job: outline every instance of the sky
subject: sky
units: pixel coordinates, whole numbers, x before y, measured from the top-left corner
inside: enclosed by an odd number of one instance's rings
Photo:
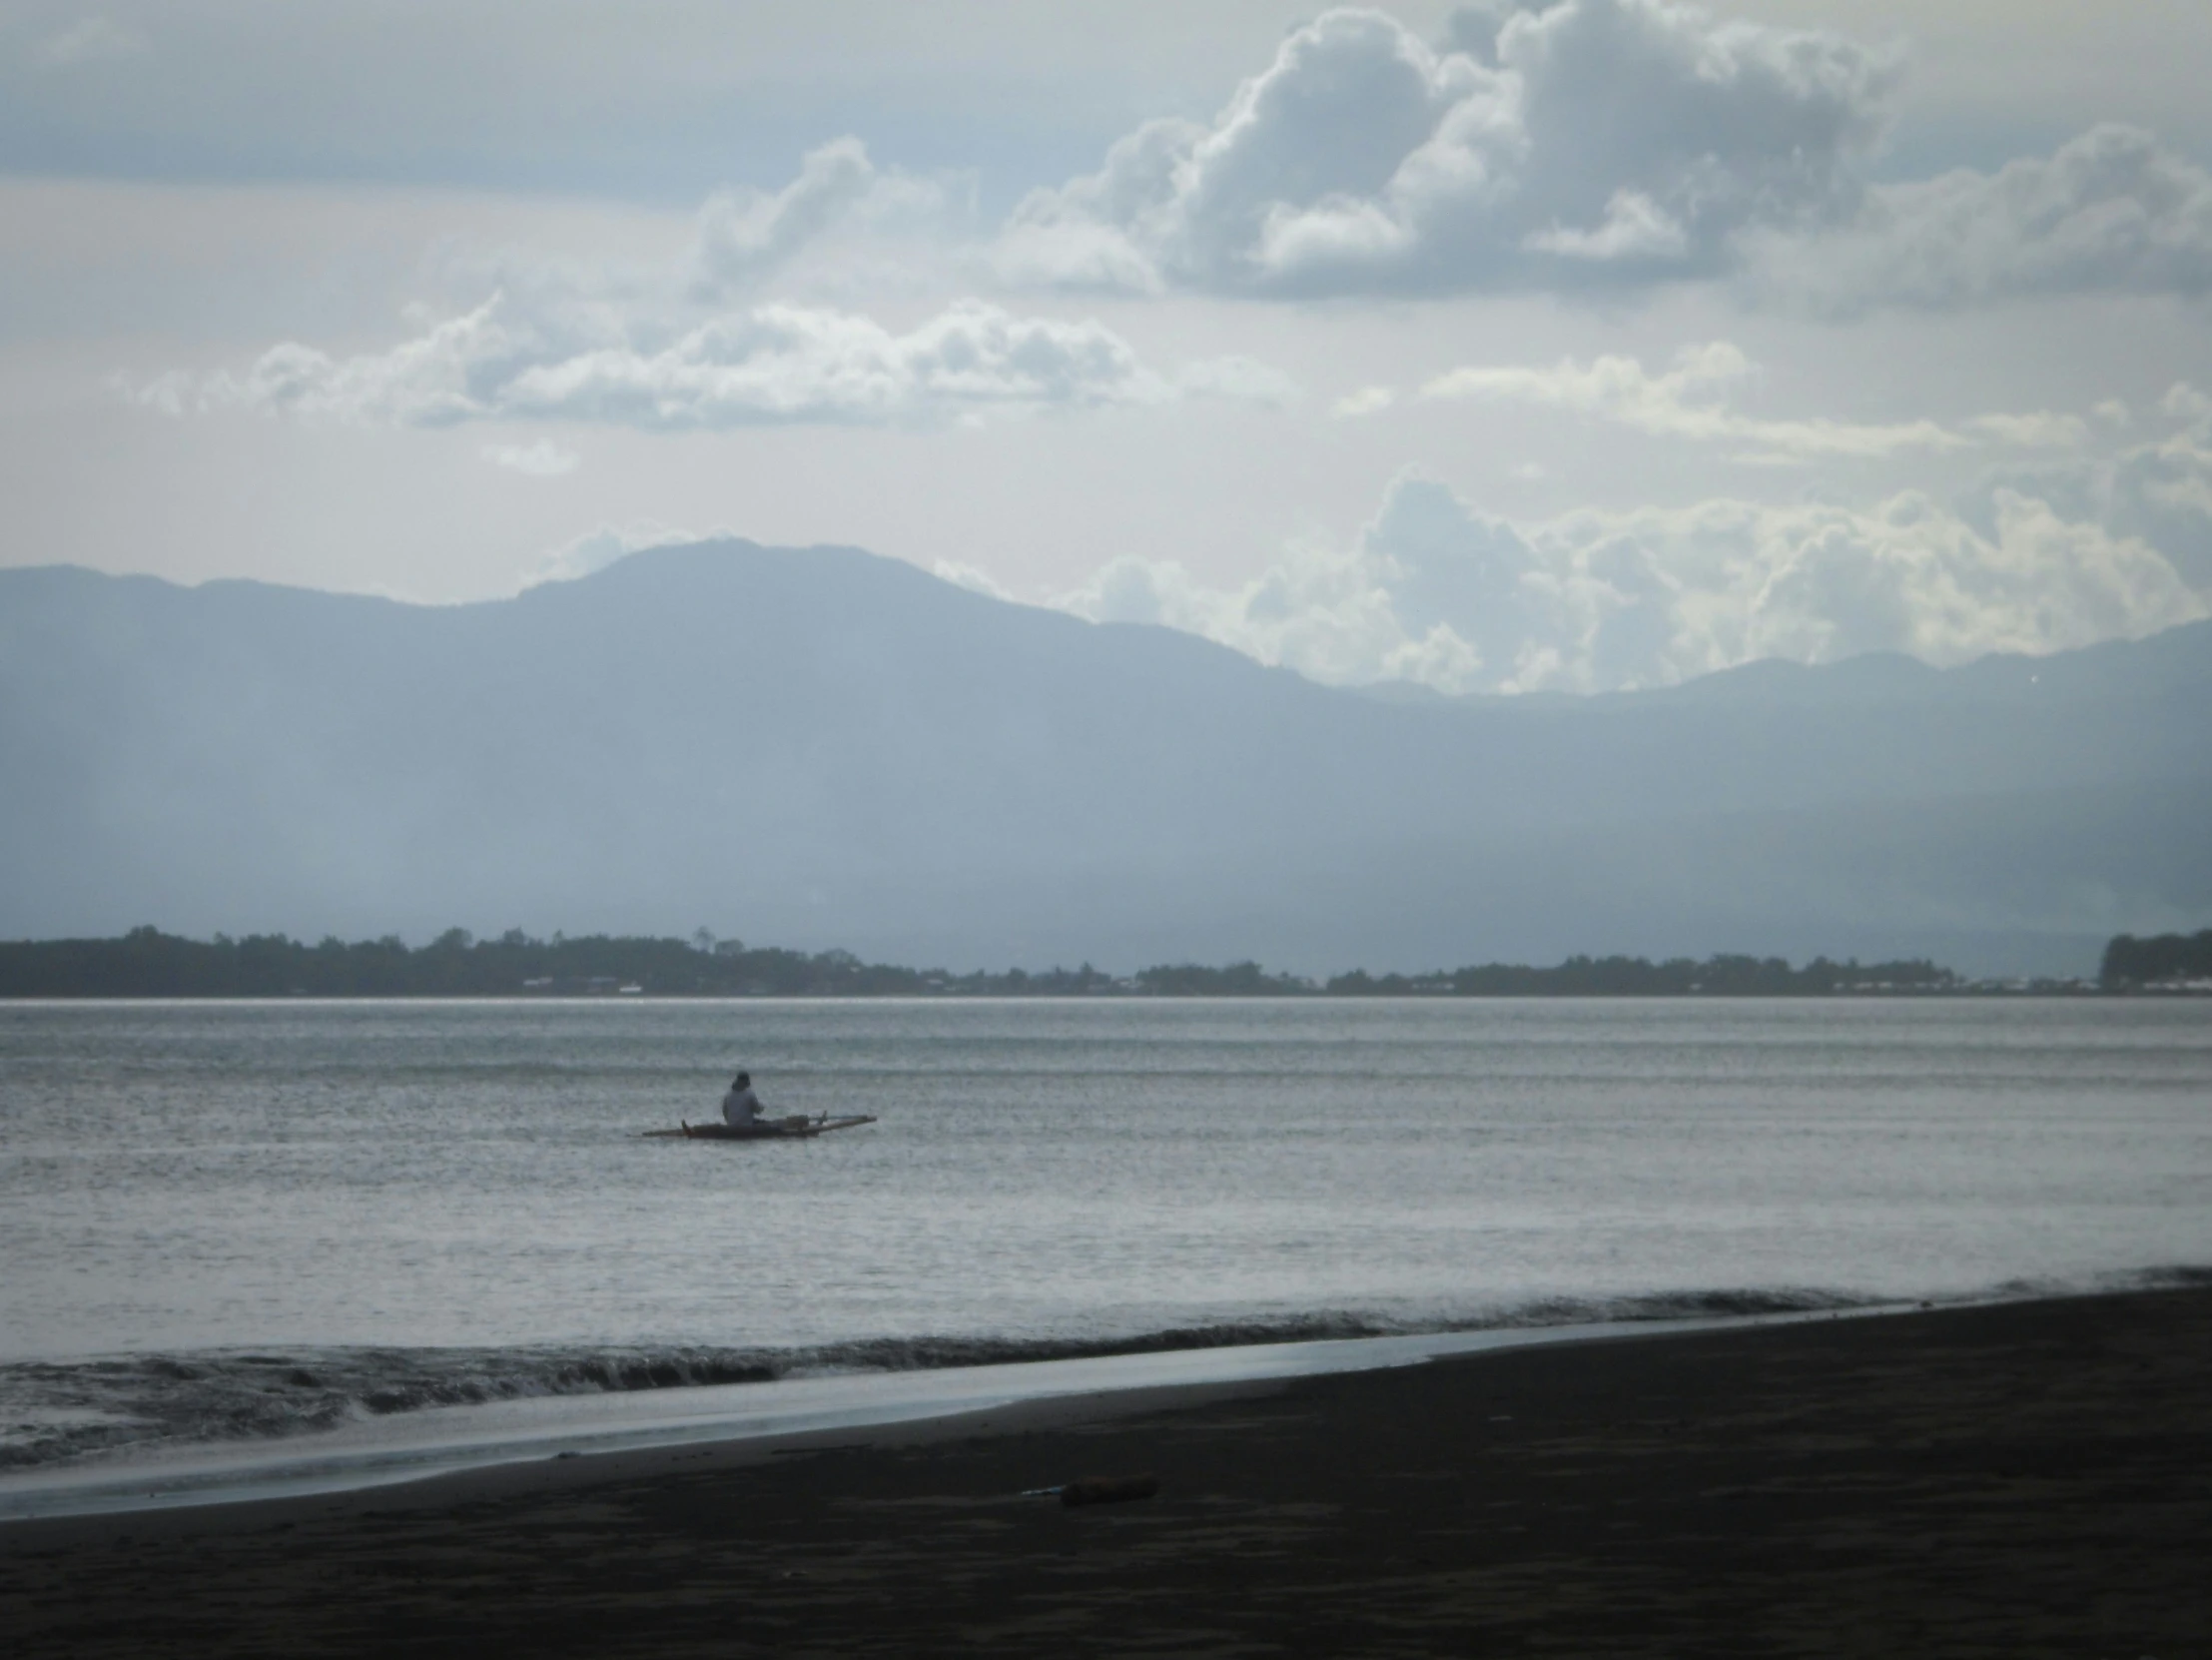
[[[1508,1],[1325,10],[1267,0],[959,1],[170,0],[8,0],[0,22],[0,563],[277,582],[449,604],[584,574],[645,545],[727,533],[776,544],[856,544],[1022,602],[1189,629],[1330,683],[1410,679],[1450,693],[1658,686],[1762,656],[1821,662],[1883,649],[1942,663],[2138,636],[2212,612],[2212,7],[2199,0]]]

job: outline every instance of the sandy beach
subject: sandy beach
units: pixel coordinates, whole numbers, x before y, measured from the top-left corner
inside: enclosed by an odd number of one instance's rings
[[[1253,1390],[1041,1405],[973,1420],[823,1441],[576,1457],[344,1496],[0,1526],[0,1650],[12,1656],[460,1654],[1909,1655],[2180,1657],[2212,1653],[2212,1289],[2040,1301],[1521,1350]],[[1074,1509],[1023,1490],[1141,1472],[1158,1476],[1156,1497]]]

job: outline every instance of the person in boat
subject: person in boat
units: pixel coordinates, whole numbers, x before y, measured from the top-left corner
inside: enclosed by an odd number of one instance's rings
[[[733,1129],[757,1128],[762,1122],[762,1105],[752,1087],[749,1073],[740,1071],[722,1101],[722,1109],[726,1124]]]

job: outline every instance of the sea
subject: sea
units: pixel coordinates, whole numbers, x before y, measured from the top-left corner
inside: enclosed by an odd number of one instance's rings
[[[2212,1280],[2212,999],[684,1001],[592,1000],[0,1004],[0,1498],[107,1480],[157,1498],[197,1456],[274,1469],[312,1447],[459,1447],[510,1446],[522,1412],[593,1401],[591,1424],[726,1426],[770,1400],[952,1399],[951,1378],[1077,1377],[1226,1376],[1246,1353],[1355,1356],[1437,1352],[1436,1338],[1809,1314]],[[741,1066],[774,1112],[875,1116],[877,1123],[804,1142],[731,1145],[642,1135],[708,1119]]]

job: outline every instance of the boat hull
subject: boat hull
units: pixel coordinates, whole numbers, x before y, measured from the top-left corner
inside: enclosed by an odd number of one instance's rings
[[[709,1123],[694,1126],[684,1122],[679,1129],[642,1132],[647,1139],[682,1139],[700,1141],[731,1142],[785,1141],[812,1139],[833,1131],[853,1128],[876,1122],[874,1116],[860,1115],[809,1118],[802,1115],[792,1116],[743,1127]]]

